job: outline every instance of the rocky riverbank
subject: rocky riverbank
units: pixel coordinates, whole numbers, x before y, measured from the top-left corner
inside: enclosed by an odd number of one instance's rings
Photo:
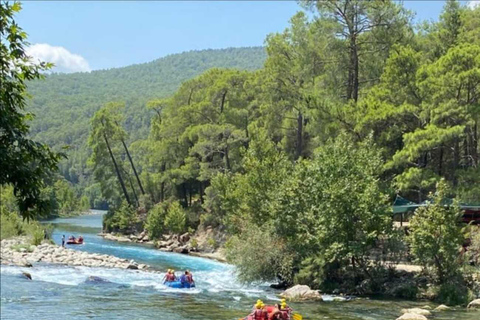
[[[127,269],[148,269],[148,265],[137,263],[133,260],[122,259],[114,256],[101,254],[94,254],[66,248],[45,242],[37,246],[31,245],[27,237],[18,237],[10,239],[5,239],[1,241],[0,262],[5,265],[14,265],[27,267],[31,267],[36,263],[41,262],[77,266],[116,268]]]
[[[225,235],[220,231],[210,228],[203,229],[200,229],[193,235],[186,233],[180,235],[172,234],[165,234],[159,239],[153,242],[149,237],[145,230],[139,234],[124,235],[120,234],[104,233],[98,234],[108,240],[121,242],[132,243],[150,244],[162,251],[168,252],[172,252],[191,255],[216,260],[222,262],[226,262],[224,251],[222,245],[225,241]]]

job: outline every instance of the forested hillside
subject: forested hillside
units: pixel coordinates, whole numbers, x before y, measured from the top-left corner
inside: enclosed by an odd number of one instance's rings
[[[111,101],[122,101],[126,103],[125,114],[126,118],[125,125],[132,141],[146,137],[149,131],[150,119],[153,113],[148,111],[144,103],[151,99],[165,97],[174,93],[183,81],[190,79],[213,67],[253,70],[261,68],[266,56],[263,47],[233,48],[218,50],[209,50],[195,51],[172,55],[147,63],[114,69],[94,71],[89,73],[55,74],[47,76],[45,80],[30,83],[28,89],[33,98],[28,109],[37,116],[31,124],[31,134],[35,139],[48,144],[57,150],[65,146],[70,146],[66,152],[69,156],[68,160],[63,162],[61,166],[62,175],[75,184],[84,178],[86,161],[88,157],[86,149],[90,118],[105,103]]]

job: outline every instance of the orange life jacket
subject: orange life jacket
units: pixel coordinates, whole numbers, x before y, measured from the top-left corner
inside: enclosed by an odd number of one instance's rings
[[[256,309],[253,314],[253,320],[268,320],[268,315],[267,311],[266,311],[262,309]]]

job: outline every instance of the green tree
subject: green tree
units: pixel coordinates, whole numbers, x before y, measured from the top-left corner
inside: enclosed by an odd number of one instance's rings
[[[168,206],[169,205],[166,201],[155,205],[148,213],[145,228],[148,232],[151,239],[159,239],[163,234],[165,230],[165,218],[167,214]]]
[[[186,221],[186,215],[185,211],[178,201],[175,201],[168,207],[164,222],[165,227],[171,232],[178,234],[185,231]]]
[[[449,191],[446,182],[442,181],[437,184],[437,190],[430,204],[424,207],[417,209],[414,216],[410,222],[410,234],[407,239],[411,247],[411,251],[417,262],[427,269],[432,269],[435,278],[438,282],[443,283],[448,281],[458,275],[462,265],[462,257],[460,253],[464,239],[464,228],[461,224],[462,212],[459,207],[458,202],[454,201],[452,205],[445,204]]]
[[[14,193],[17,199],[20,211],[24,218],[33,218],[37,214],[43,214],[48,207],[47,203],[41,199],[41,190],[45,183],[45,177],[50,173],[56,170],[60,155],[50,150],[47,146],[32,140],[29,136],[29,126],[26,122],[34,117],[31,113],[25,113],[26,99],[26,85],[28,81],[42,78],[41,72],[49,69],[52,64],[40,63],[33,63],[25,51],[27,34],[17,25],[13,16],[21,10],[20,4],[0,1],[0,35],[2,40],[0,44],[0,165],[0,186],[11,184],[14,188]]]
[[[311,258],[324,263],[316,267],[321,270],[333,266],[337,269],[349,266],[357,273],[372,278],[371,273],[370,253],[378,246],[379,239],[389,236],[392,229],[391,210],[387,195],[383,191],[379,179],[383,163],[379,151],[369,138],[358,146],[351,142],[350,138],[342,136],[320,148],[312,161],[304,161],[297,165],[291,177],[282,184],[279,194],[279,203],[274,221],[277,233],[296,254],[296,267],[304,266]]]
[[[117,193],[115,186],[120,185],[124,198],[129,205],[132,205],[131,197],[127,189],[128,178],[125,173],[127,172],[124,168],[121,158],[117,153],[121,153],[115,143],[125,139],[126,134],[123,128],[119,124],[122,118],[119,110],[123,105],[119,103],[109,103],[95,113],[91,121],[92,128],[89,138],[89,145],[92,149],[92,154],[89,160],[93,169],[93,173],[96,181],[99,182],[102,189],[102,193],[105,198],[115,200]],[[116,177],[118,184],[114,182]]]

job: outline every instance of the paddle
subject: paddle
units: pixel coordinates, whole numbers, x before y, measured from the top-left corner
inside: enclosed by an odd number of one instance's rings
[[[303,316],[299,314],[294,314],[292,317],[293,320],[302,320],[303,318]]]

